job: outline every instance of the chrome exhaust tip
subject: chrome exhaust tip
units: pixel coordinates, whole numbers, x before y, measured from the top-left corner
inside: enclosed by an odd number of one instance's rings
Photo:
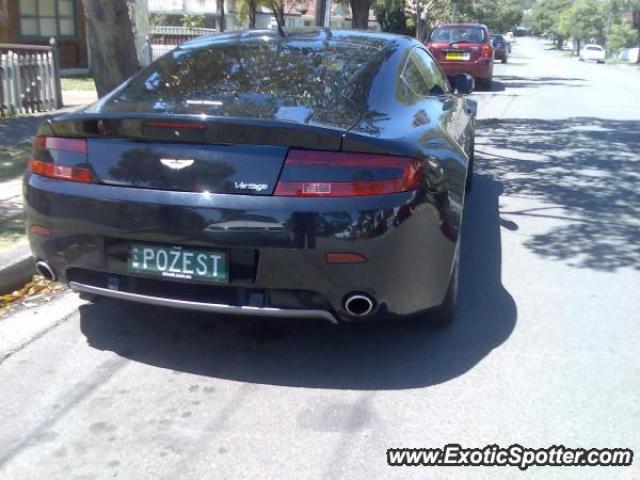
[[[41,260],[41,261],[36,262],[35,266],[37,271],[46,279],[50,281],[55,281],[57,277],[55,273],[51,267],[47,262]]]
[[[344,303],[344,307],[346,312],[355,317],[363,317],[369,315],[373,310],[375,305],[373,299],[367,295],[359,293],[348,295]]]

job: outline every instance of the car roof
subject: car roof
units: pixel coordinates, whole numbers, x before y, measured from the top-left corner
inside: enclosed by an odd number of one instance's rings
[[[437,25],[433,28],[445,27],[456,26],[464,26],[479,27],[488,29],[488,27],[484,24],[479,23],[475,22],[454,22],[452,23],[445,23]]]
[[[185,48],[204,47],[216,44],[228,44],[250,42],[258,40],[270,40],[286,42],[297,41],[330,41],[335,43],[356,44],[361,44],[370,48],[377,48],[383,50],[411,45],[418,42],[411,37],[387,33],[357,30],[345,30],[315,27],[298,29],[284,29],[284,36],[276,30],[249,30],[220,33],[199,37],[181,44],[178,48]]]

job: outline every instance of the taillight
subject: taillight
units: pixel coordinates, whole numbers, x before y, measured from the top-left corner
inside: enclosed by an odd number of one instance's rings
[[[484,58],[488,58],[492,57],[493,53],[493,49],[490,45],[486,44],[482,46],[481,52],[481,56]]]
[[[406,157],[372,154],[317,151],[290,150],[274,194],[280,196],[319,197],[335,197],[376,195],[402,192],[416,189],[422,185],[424,178],[423,163],[418,159]]]
[[[29,160],[28,167],[31,172],[37,175],[63,180],[88,183],[92,181],[93,177],[90,169],[76,166],[87,162],[87,145],[85,139],[37,136],[34,140],[33,145],[33,154],[31,159]]]

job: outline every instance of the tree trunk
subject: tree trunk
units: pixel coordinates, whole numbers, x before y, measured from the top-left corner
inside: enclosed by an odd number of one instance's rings
[[[327,1],[325,0],[316,0],[315,4],[316,8],[315,13],[315,18],[316,26],[321,27],[325,27],[325,17],[326,13]]]
[[[226,28],[225,10],[224,1],[225,0],[217,0],[218,23],[220,33],[221,32],[224,32]]]
[[[369,11],[371,3],[370,0],[350,0],[350,3],[352,15],[352,29],[367,29],[368,25]]]
[[[257,5],[257,1],[251,0],[250,0],[248,4],[249,12],[249,28],[251,29],[255,29],[256,27],[256,19]]]
[[[284,0],[271,0],[270,5],[273,12],[279,28],[281,31],[285,26],[285,7]]]
[[[142,33],[136,23],[135,4],[131,10],[128,4],[131,0],[112,0],[108,1],[94,0],[84,0],[84,6],[87,24],[87,31],[90,48],[92,71],[92,75],[95,82],[97,93],[101,97],[119,85],[136,72],[141,67],[136,49],[136,36],[134,32]]]
[[[581,47],[581,40],[576,40],[576,53],[578,57],[580,55]]]
[[[429,23],[428,21],[429,17],[429,13],[431,9],[435,4],[435,0],[430,0],[422,7],[418,2],[417,7],[417,11],[416,18],[417,16],[416,27],[416,37],[419,41],[424,43],[426,37],[429,32]]]

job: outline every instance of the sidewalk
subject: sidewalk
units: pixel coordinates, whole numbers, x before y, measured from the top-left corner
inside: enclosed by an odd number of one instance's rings
[[[33,272],[33,261],[26,239],[23,210],[22,187],[22,176],[25,170],[30,153],[32,140],[40,124],[50,118],[59,114],[93,102],[96,98],[95,92],[70,90],[62,92],[66,108],[57,111],[6,118],[0,118],[0,295],[7,293],[19,288],[31,279]]]

